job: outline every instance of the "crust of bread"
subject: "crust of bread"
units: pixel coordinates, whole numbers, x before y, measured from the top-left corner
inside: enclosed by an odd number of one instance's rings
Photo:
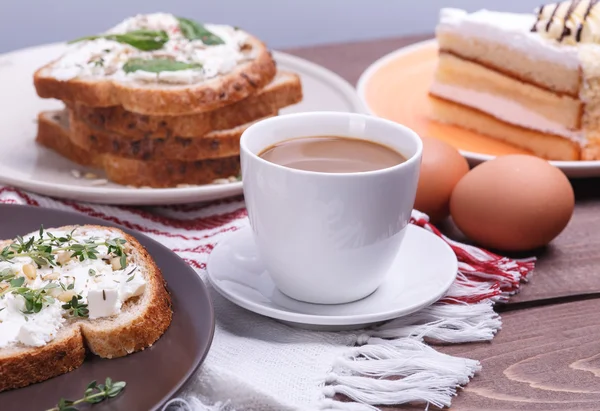
[[[83,149],[71,142],[68,133],[68,117],[61,111],[47,111],[38,113],[38,128],[36,138],[36,142],[43,146],[51,149],[71,161],[80,165],[99,169],[103,168],[103,156]]]
[[[67,104],[77,117],[82,119],[92,126],[117,133],[132,140],[180,138],[202,136],[216,130],[227,130],[269,115],[282,108],[300,102],[303,98],[301,82],[297,74],[283,71],[279,71],[273,81],[264,88],[242,100],[227,106],[208,112],[177,116],[149,116],[127,111],[121,106],[96,108],[87,106],[78,102]]]
[[[105,320],[87,322],[83,320],[80,324],[82,333],[88,348],[95,354],[103,358],[118,358],[142,350],[153,345],[163,334],[171,323],[172,317],[172,304],[170,295],[167,289],[167,285],[159,268],[147,251],[133,236],[118,230],[123,238],[132,246],[138,265],[146,267],[147,271],[145,293],[137,299],[132,299],[125,303],[122,310],[127,310],[131,306],[140,303],[139,298],[151,300],[141,315],[135,317],[135,320],[123,325]]]
[[[146,161],[130,159],[113,155],[104,155],[88,151],[74,144],[71,140],[68,119],[64,111],[51,111],[38,114],[38,132],[35,140],[43,146],[51,149],[66,158],[80,165],[96,167],[104,170],[110,180],[122,185],[145,186],[159,188],[172,187],[182,184],[208,184],[219,178],[225,178],[238,175],[240,171],[240,161],[238,156],[196,161],[156,160]]]
[[[177,85],[135,82],[122,82],[109,79],[73,79],[62,82],[51,75],[52,66],[58,59],[51,62],[37,70],[34,75],[34,84],[37,94],[43,98],[53,98],[65,101],[76,102],[92,107],[123,106],[125,110],[146,115],[180,115],[210,111],[240,101],[266,86],[276,75],[276,64],[265,44],[251,35],[249,43],[256,55],[254,59],[239,65],[227,74],[193,85]]]
[[[240,161],[239,156],[228,157],[216,159],[199,160],[190,162],[165,160],[147,161],[134,160],[110,155],[105,155],[104,160],[104,170],[109,180],[122,185],[131,185],[141,187],[146,186],[156,188],[166,188],[181,185],[195,185],[210,184],[217,179],[237,176],[240,172]]]
[[[35,383],[40,382],[71,371],[77,368],[83,363],[86,351],[83,336],[79,329],[75,327],[65,332],[62,338],[58,338],[43,347],[19,351],[19,355],[2,356],[0,349],[0,392],[11,389],[23,387]]]
[[[121,134],[90,125],[71,110],[69,111],[70,139],[75,145],[85,150],[102,154],[109,154],[114,156],[143,161],[160,160],[194,161],[228,157],[239,155],[240,147],[240,142],[241,133],[253,123],[247,123],[232,129],[219,131],[213,131],[203,136],[194,138],[173,137],[156,139],[146,138],[139,140],[133,140]],[[267,117],[275,116],[278,112],[270,112]]]
[[[6,349],[0,349],[0,391],[22,387],[66,373],[80,366],[84,361],[86,349],[103,358],[116,358],[147,348],[156,342],[168,328],[172,319],[172,309],[170,296],[159,268],[143,246],[132,236],[116,228],[90,225],[80,227],[111,230],[126,240],[132,247],[132,256],[140,267],[145,267],[147,284],[143,295],[124,304],[121,314],[112,318],[93,320],[73,320],[63,328],[55,340],[42,347],[13,348],[8,354]],[[129,316],[127,322],[123,323],[117,321],[124,312]],[[129,315],[128,310],[135,308],[141,310],[140,314]],[[71,230],[76,226],[66,226],[59,229]]]

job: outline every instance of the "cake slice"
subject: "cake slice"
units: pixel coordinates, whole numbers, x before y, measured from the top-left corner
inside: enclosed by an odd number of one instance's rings
[[[595,0],[575,0],[542,6],[535,13],[527,14],[506,13],[483,10],[472,13],[456,9],[442,9],[436,35],[439,46],[439,61],[430,93],[432,119],[467,128],[525,149],[539,156],[552,160],[594,160],[600,158],[598,150],[600,125],[596,119],[600,114],[597,110],[600,97],[598,89],[600,45],[595,43],[600,33],[600,7]]]

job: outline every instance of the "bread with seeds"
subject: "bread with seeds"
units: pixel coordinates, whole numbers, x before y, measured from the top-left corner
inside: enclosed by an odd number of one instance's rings
[[[228,157],[193,161],[168,160],[163,159],[144,161],[90,151],[82,148],[72,142],[68,114],[63,110],[42,112],[38,116],[38,131],[36,140],[39,144],[52,150],[73,162],[81,165],[94,167],[104,171],[108,179],[118,184],[159,188],[175,187],[179,185],[192,185],[209,184],[217,179],[238,176],[240,172],[240,161],[238,155]],[[224,133],[238,140],[245,128],[240,127]]]
[[[285,71],[279,71],[273,80],[265,87],[246,98],[230,105],[208,112],[177,116],[148,116],[125,110],[122,106],[94,108],[78,102],[67,104],[77,117],[85,121],[91,126],[119,134],[124,138],[132,140],[183,138],[203,136],[213,131],[230,129],[270,115],[280,109],[300,102],[303,96],[300,78],[297,74]]]
[[[22,387],[54,377],[76,369],[84,362],[86,350],[104,358],[117,358],[142,350],[154,344],[168,328],[172,319],[171,299],[160,270],[143,246],[133,237],[117,228],[86,225],[49,229],[23,236],[23,243],[13,240],[0,242],[0,249],[4,257],[0,267],[0,391]],[[38,244],[50,250],[45,255],[38,252]],[[82,247],[87,247],[87,253],[83,258],[79,258]],[[32,245],[27,247],[28,239],[33,237]],[[98,258],[90,258],[90,251]],[[97,247],[90,248],[90,241]],[[16,248],[11,248],[9,244],[16,244]]]
[[[104,33],[83,38],[68,45],[63,55],[37,70],[34,76],[34,84],[38,95],[43,98],[53,98],[94,107],[122,106],[125,110],[145,115],[182,115],[211,111],[239,101],[255,93],[270,83],[276,73],[276,65],[270,52],[260,40],[240,29],[226,25],[202,24],[192,20],[165,13],[153,13],[131,17]]]

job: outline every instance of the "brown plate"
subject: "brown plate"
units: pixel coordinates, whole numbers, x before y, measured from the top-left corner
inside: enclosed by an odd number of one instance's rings
[[[118,411],[157,410],[175,394],[203,361],[211,344],[214,331],[214,313],[207,289],[201,279],[187,264],[171,251],[157,242],[139,233],[102,220],[73,213],[36,207],[13,205],[0,205],[0,239],[7,239],[38,230],[41,224],[48,228],[77,224],[94,224],[118,227],[137,238],[153,257],[160,268],[171,292],[174,312],[172,323],[166,332],[151,348],[122,358],[107,360],[90,355],[81,367],[69,373],[23,388],[0,393],[0,407],[2,411],[22,410],[43,411],[54,407],[61,397],[74,400],[82,397],[88,383],[94,380],[101,382],[107,377],[128,383],[125,390],[116,398],[94,405],[93,411]],[[81,410],[89,409],[89,405],[82,405]]]

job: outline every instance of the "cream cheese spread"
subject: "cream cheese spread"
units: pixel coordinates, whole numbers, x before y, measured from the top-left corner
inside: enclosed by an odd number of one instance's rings
[[[46,264],[39,266],[31,256],[15,256],[0,262],[0,274],[9,280],[0,281],[0,348],[22,345],[36,347],[42,346],[53,340],[65,324],[74,317],[71,308],[64,308],[74,297],[78,301],[77,305],[87,309],[84,316],[92,320],[120,314],[123,303],[133,297],[142,295],[147,284],[138,267],[129,261],[125,268],[121,267],[121,259],[115,256],[113,251],[109,252],[106,240],[115,240],[116,234],[109,230],[86,230],[79,228],[72,233],[73,240],[70,244],[83,244],[87,241],[94,241],[97,245],[95,249],[95,258],[84,258],[82,262],[78,257],[71,257],[72,251],[53,250],[55,265]],[[28,291],[42,290],[47,290],[42,294],[46,297],[39,312],[27,313],[27,305]],[[15,292],[7,275],[18,282],[22,282],[20,292]],[[57,239],[70,233],[51,230],[51,232]],[[24,242],[33,237],[39,239],[39,234],[24,236]],[[44,232],[42,237],[48,239],[48,232]]]
[[[145,51],[128,44],[111,39],[99,38],[79,41],[68,45],[67,52],[51,65],[50,75],[62,81],[78,78],[87,79],[92,78],[113,79],[122,81],[152,82],[178,84],[189,84],[201,82],[232,71],[237,65],[255,58],[255,51],[248,47],[249,35],[245,32],[232,26],[208,24],[202,26],[221,40],[218,44],[207,44],[201,39],[190,40],[182,33],[180,20],[175,15],[164,13],[142,14],[127,19],[103,34],[108,35],[126,34],[139,30],[164,31],[169,39],[157,50]],[[141,70],[126,72],[123,68],[130,59],[141,59],[146,60],[155,58],[172,60],[196,66],[192,68],[154,72]]]

